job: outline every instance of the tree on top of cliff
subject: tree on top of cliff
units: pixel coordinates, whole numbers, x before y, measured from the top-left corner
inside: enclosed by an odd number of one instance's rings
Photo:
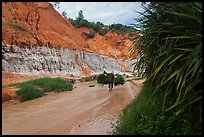
[[[84,18],[83,13],[83,11],[81,10],[77,13],[79,13],[78,18],[77,16],[75,20],[70,18],[69,19],[72,25],[79,28],[81,27],[85,27],[89,28],[98,33],[100,34],[98,35],[105,35],[109,30],[107,25],[106,27],[103,23],[99,22],[95,23],[96,22],[90,22]]]
[[[116,33],[119,34],[131,33],[133,31],[137,31],[133,28],[135,27],[129,26],[128,26],[117,23],[118,24],[113,24],[109,25],[109,30],[111,30]]]
[[[83,14],[83,10],[80,10],[78,13],[78,17],[75,18],[77,19],[73,19],[69,18],[70,21],[72,25],[79,28],[82,27],[86,27],[91,29],[96,32],[100,35],[104,36],[107,32],[111,30],[111,31],[116,33],[119,34],[132,33],[130,32],[135,31],[133,27],[128,26],[120,24],[118,24],[104,25],[104,24],[100,22],[94,23],[96,22],[90,22],[87,20],[85,18]],[[51,2],[54,7],[57,8],[55,7],[59,8],[60,6],[59,7],[60,2]],[[62,13],[62,15],[63,17],[67,18],[67,14],[64,10]]]
[[[59,2],[51,2],[51,3],[54,7],[59,9],[60,8],[59,4],[61,3]]]
[[[64,10],[62,13],[62,15],[63,17],[67,18],[67,14]]]
[[[78,13],[77,21],[78,20],[84,20],[83,11],[81,9]]]

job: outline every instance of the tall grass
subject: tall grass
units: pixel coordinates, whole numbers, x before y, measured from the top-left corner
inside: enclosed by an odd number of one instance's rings
[[[22,102],[36,98],[37,98],[41,97],[45,95],[45,92],[42,91],[34,87],[33,85],[29,84],[28,85],[24,85],[20,90],[16,91],[16,94],[20,96],[21,98],[20,97],[21,102]]]
[[[157,94],[150,98],[153,94],[154,87],[151,87],[147,82],[142,89],[140,94],[123,110],[123,114],[120,119],[114,126],[113,134],[116,135],[190,135],[197,134],[198,130],[197,127],[192,124],[191,125],[192,121],[189,117],[191,115],[183,113],[182,115],[176,115],[176,113],[172,112],[165,116],[164,117],[162,113],[163,101],[163,96],[165,96],[165,92],[163,90],[159,90]],[[169,97],[165,100],[170,104],[171,100]]]
[[[46,92],[50,92],[54,91],[55,92],[59,92],[64,91],[71,90],[73,89],[73,85],[60,78],[42,78],[38,79],[32,80],[26,82],[13,84],[9,86],[15,86],[19,88],[21,88],[15,93],[20,96],[21,96],[21,101],[24,101],[29,100],[35,98],[41,97],[41,96],[45,95]]]
[[[202,125],[202,90],[201,86],[202,76],[202,29],[202,2],[152,2],[148,4],[142,4],[145,12],[141,13],[141,18],[138,19],[141,28],[139,37],[135,38],[136,46],[132,48],[134,52],[133,56],[139,60],[135,64],[135,70],[145,70],[142,76],[147,78],[147,82],[151,83],[151,85],[156,85],[155,91],[155,95],[157,90],[158,89],[163,88],[165,92],[165,97],[170,96],[174,103],[168,105],[164,104],[164,112],[172,111],[176,111],[176,115],[187,110],[191,113],[198,113],[199,115],[196,121]]]
[[[45,92],[49,92],[53,91],[58,92],[66,90],[72,90],[73,87],[71,83],[69,83],[64,80],[60,78],[39,78],[41,79],[31,80],[26,82],[14,84],[11,85],[14,86],[21,88],[25,87],[27,85],[32,85],[44,91]]]

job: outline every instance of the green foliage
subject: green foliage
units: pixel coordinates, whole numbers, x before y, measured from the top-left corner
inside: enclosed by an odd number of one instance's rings
[[[121,35],[128,33],[132,34],[130,33],[134,31],[134,32],[137,31],[133,28],[135,27],[129,26],[128,26],[120,24],[112,24],[109,26],[109,30],[111,30],[116,33],[119,34],[123,34]]]
[[[91,29],[95,32],[96,32],[100,35],[104,36],[107,32],[111,30],[111,31],[116,33],[118,34],[122,34],[122,35],[126,33],[129,33],[129,36],[131,36],[134,34],[131,32],[135,32],[137,30],[133,27],[135,26],[128,26],[120,24],[118,24],[104,25],[103,23],[99,22],[90,22],[84,18],[83,12],[81,9],[78,13],[78,17],[75,18],[77,19],[73,19],[69,18],[70,21],[72,25],[79,28],[82,27],[86,27]],[[59,9],[59,6],[60,2],[51,2],[54,7]],[[67,18],[67,14],[64,10],[62,13],[63,18],[64,17]],[[106,40],[108,40],[107,38]]]
[[[120,34],[131,33],[132,31],[136,31],[133,27],[120,24],[113,24],[108,26],[103,24],[104,23],[99,22],[95,23],[96,22],[89,22],[88,20],[84,19],[83,12],[84,11],[80,11],[78,16],[75,20],[70,18],[69,19],[72,25],[79,28],[82,27],[86,27],[91,29],[96,32],[100,35],[104,36],[108,31],[113,30],[111,31],[118,33],[116,34]]]
[[[51,3],[53,6],[54,7],[59,9],[60,8],[59,4],[60,6],[60,2],[51,2]]]
[[[100,84],[109,84],[109,81],[108,77],[104,74],[100,74],[97,78],[97,83]]]
[[[77,19],[79,20],[83,20],[84,19],[83,12],[81,9],[78,13],[78,15]]]
[[[179,115],[174,112],[163,112],[162,108],[164,107],[162,102],[166,101],[170,104],[172,100],[168,97],[169,98],[165,98],[165,91],[161,90],[157,90],[158,94],[154,94],[154,87],[153,87],[148,83],[146,83],[142,89],[140,94],[123,110],[123,113],[120,117],[120,119],[114,126],[113,134],[118,135],[192,135],[202,131],[202,126],[200,127],[195,127],[191,124],[194,120],[192,118],[197,116],[194,114],[191,115],[186,113],[182,113]]]
[[[63,17],[67,18],[67,14],[64,10],[62,13],[62,15]]]
[[[119,85],[123,85],[125,81],[122,75],[118,74],[116,74],[115,77],[115,81],[114,85],[116,86]]]
[[[20,90],[16,91],[16,94],[20,96],[21,98],[19,99],[23,102],[24,101],[30,100],[36,98],[38,98],[46,94],[42,91],[38,89],[32,85],[30,84],[26,84],[28,85],[24,85]]]
[[[77,18],[75,20],[70,18],[71,19],[69,19],[73,26],[80,28],[81,27],[86,27],[91,29],[95,32],[99,33],[99,35],[103,35],[103,36],[108,32],[108,28],[107,27],[106,28],[104,24],[100,23],[89,22],[89,21],[85,19],[81,19]]]
[[[100,74],[97,78],[97,83],[100,84],[109,84],[109,80],[108,76],[104,74]],[[121,76],[123,75],[117,74],[116,73],[115,78],[114,84],[115,86],[124,84],[125,81],[123,77]]]
[[[15,86],[19,88],[21,88],[20,89],[17,94],[21,95],[22,101],[25,101],[33,98],[40,97],[43,95],[45,95],[41,93],[49,92],[53,91],[58,92],[69,90],[71,90],[73,89],[73,85],[60,78],[39,78],[41,79],[31,80],[26,82],[9,85],[11,86]]]
[[[142,74],[152,86],[156,86],[153,93],[158,94],[158,89],[163,89],[165,97],[171,100],[163,102],[163,112],[176,113],[178,116],[184,114],[184,113],[194,119],[191,124],[200,129],[200,124],[202,127],[202,90],[201,85],[202,77],[201,78],[202,69],[202,2],[185,2],[187,3],[179,2],[153,2],[143,6],[145,12],[139,14],[143,15],[139,20],[140,33],[141,35],[135,38],[136,45],[132,50],[135,54],[133,58],[139,58],[138,62],[135,63],[135,70]],[[172,128],[172,134],[177,131]],[[194,118],[191,114],[197,115]],[[201,130],[196,133],[200,134]]]
[[[64,80],[60,78],[39,78],[41,79],[32,80],[22,83],[13,84],[13,86],[16,86],[20,88],[26,86],[24,85],[30,84],[38,87],[44,91],[47,92],[55,91],[58,92],[68,90],[72,90],[73,88],[72,84],[70,83],[68,83]]]

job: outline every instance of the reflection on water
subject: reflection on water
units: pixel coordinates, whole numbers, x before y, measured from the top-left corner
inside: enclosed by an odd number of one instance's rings
[[[70,92],[52,93],[46,96],[36,99],[13,105],[7,106],[2,106],[2,124],[3,134],[68,134],[70,130],[82,121],[84,121],[96,119],[105,114],[107,117],[119,115],[124,107],[129,103],[131,99],[127,86],[128,83],[124,85],[115,87],[112,91],[108,91],[108,89],[106,86],[102,87],[98,85],[91,89],[88,85],[96,83],[91,82],[82,83],[76,84],[77,88]],[[89,129],[84,128],[85,131]],[[85,133],[81,131],[80,133]]]

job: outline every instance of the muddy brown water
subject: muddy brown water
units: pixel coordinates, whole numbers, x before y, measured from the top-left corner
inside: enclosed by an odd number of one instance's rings
[[[82,83],[77,83],[73,86],[75,87],[73,91],[64,92],[58,93],[51,93],[46,96],[36,99],[28,101],[21,103],[9,105],[7,104],[2,104],[2,134],[25,134],[29,135],[34,134],[38,135],[40,134],[44,135],[46,134],[50,135],[50,134],[54,135],[81,134],[85,135],[92,134],[96,134],[101,135],[110,134],[112,131],[111,123],[114,123],[118,118],[122,111],[139,92],[140,87],[136,86],[130,82],[126,82],[124,85],[118,86],[113,88],[113,91],[108,91],[107,85],[102,87],[94,82],[86,82]],[[89,87],[89,85],[95,85],[95,87]]]

